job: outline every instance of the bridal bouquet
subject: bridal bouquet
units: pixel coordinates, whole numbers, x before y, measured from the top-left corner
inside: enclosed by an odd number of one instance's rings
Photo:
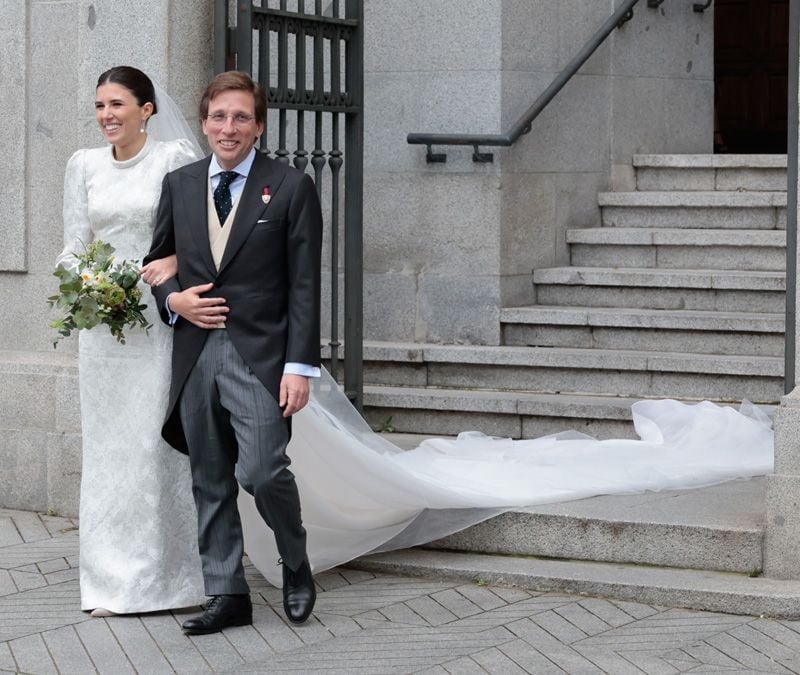
[[[100,240],[96,240],[87,246],[84,253],[74,255],[78,261],[77,269],[69,269],[59,264],[53,274],[60,279],[59,294],[47,298],[49,305],[63,311],[63,315],[51,322],[50,326],[58,331],[59,336],[54,339],[54,348],[63,337],[69,337],[73,330],[90,329],[100,324],[106,324],[119,343],[126,343],[123,328],[141,326],[147,332],[151,325],[143,314],[146,305],[141,304],[141,290],[137,287],[140,271],[135,261],[123,261],[114,265],[114,247]]]

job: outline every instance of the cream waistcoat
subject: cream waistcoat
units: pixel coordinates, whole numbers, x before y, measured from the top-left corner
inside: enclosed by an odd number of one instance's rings
[[[212,255],[217,271],[219,271],[220,264],[228,241],[232,226],[238,207],[241,195],[233,204],[224,224],[220,224],[219,217],[217,213],[213,198],[213,192],[209,179],[209,184],[207,193],[208,229],[209,242]]]

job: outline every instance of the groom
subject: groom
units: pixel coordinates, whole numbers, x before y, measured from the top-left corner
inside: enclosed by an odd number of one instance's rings
[[[206,594],[212,597],[203,614],[183,623],[185,633],[200,634],[252,623],[252,609],[242,564],[243,546],[241,525],[236,503],[238,483],[254,497],[259,513],[273,531],[282,560],[284,609],[291,622],[301,623],[309,617],[315,601],[315,588],[306,554],[306,534],[301,521],[298,492],[285,450],[289,439],[291,415],[304,408],[309,396],[308,377],[319,376],[321,208],[311,177],[255,151],[254,144],[265,128],[266,100],[262,88],[245,73],[230,71],[213,78],[200,102],[201,123],[213,155],[170,173],[164,179],[151,250],[144,263],[177,253],[178,276],[152,288],[164,321],[174,326],[170,400],[162,434],[173,447],[189,454],[198,518],[199,544]]]

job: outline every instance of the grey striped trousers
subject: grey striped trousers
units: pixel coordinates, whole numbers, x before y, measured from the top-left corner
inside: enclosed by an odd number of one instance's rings
[[[254,497],[259,513],[275,534],[278,550],[284,562],[292,569],[297,569],[306,556],[306,534],[301,522],[299,495],[285,450],[289,439],[289,425],[277,403],[237,352],[225,329],[210,331],[205,345],[185,384],[179,403],[179,412],[188,443],[195,501],[197,506],[199,543],[206,593],[210,595],[249,593],[242,565],[243,544],[241,524],[236,503],[239,484]]]

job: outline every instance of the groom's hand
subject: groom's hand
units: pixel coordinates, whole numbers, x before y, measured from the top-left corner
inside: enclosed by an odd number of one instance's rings
[[[209,283],[190,287],[179,292],[170,293],[167,299],[169,309],[199,327],[205,329],[212,329],[224,327],[227,313],[229,309],[224,298],[216,297],[200,297],[214,287],[214,283]]]
[[[282,377],[280,385],[280,393],[279,404],[283,411],[283,417],[289,417],[298,412],[307,404],[309,397],[309,385],[307,377],[300,375],[286,373]]]

